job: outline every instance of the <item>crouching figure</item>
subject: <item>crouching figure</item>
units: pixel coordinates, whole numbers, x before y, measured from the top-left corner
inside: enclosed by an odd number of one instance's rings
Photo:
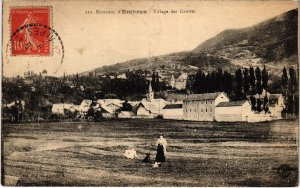
[[[136,159],[137,157],[137,153],[132,145],[131,147],[128,148],[130,149],[125,150],[124,156],[129,159]]]

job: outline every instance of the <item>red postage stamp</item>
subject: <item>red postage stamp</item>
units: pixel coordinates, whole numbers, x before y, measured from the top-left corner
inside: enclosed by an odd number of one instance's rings
[[[11,34],[14,34],[11,40],[11,51],[12,55],[27,55],[50,56],[51,48],[49,37],[50,35],[49,30],[45,30],[42,26],[46,27],[46,26],[50,27],[51,19],[51,7],[31,7],[25,8],[13,7],[10,9],[11,25]]]

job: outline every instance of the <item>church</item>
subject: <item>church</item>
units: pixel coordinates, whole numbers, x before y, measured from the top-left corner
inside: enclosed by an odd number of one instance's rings
[[[163,112],[163,108],[170,103],[164,100],[165,99],[159,98],[155,99],[154,94],[154,92],[152,88],[151,83],[149,83],[149,88],[147,96],[147,98],[143,99],[142,100],[139,104],[137,108],[137,116],[140,118],[154,118],[160,116],[162,116]]]

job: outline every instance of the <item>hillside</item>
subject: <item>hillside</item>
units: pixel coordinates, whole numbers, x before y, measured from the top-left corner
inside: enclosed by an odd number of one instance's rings
[[[249,28],[230,30],[226,30],[214,37],[204,42],[192,51],[197,54],[201,52],[209,53],[228,59],[233,63],[243,65],[246,63],[262,63],[275,64],[284,61],[288,63],[295,64],[297,63],[297,32],[298,24],[297,26],[298,8],[285,13]]]
[[[166,74],[170,74],[178,71],[191,73],[196,71],[195,67],[202,69],[200,70],[210,71],[218,67],[226,68],[230,70],[238,67],[253,66],[261,66],[265,64],[272,74],[279,75],[281,72],[283,66],[296,65],[298,61],[297,48],[298,8],[285,13],[248,28],[225,30],[214,37],[202,43],[193,50],[191,51],[181,52],[147,58],[136,59],[109,66],[104,66],[91,71],[100,74],[122,72],[128,70],[145,69],[150,71],[153,70],[160,70]]]

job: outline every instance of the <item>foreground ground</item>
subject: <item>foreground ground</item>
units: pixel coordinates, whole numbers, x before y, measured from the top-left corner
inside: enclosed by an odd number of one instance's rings
[[[11,125],[7,124],[2,125],[2,153],[4,157],[4,174],[19,177],[18,185],[37,185],[100,186],[293,186],[298,185],[298,158],[297,143],[298,123],[294,121],[282,121],[252,124],[244,123],[220,123],[130,119],[132,120],[115,120],[100,122],[23,124]],[[150,150],[152,162],[155,157],[155,144],[159,133],[164,133],[169,145],[168,149],[167,162],[160,168],[153,168],[151,163],[142,163],[142,159]],[[130,145],[134,145],[138,154],[138,160],[130,160],[123,157],[123,153]]]

